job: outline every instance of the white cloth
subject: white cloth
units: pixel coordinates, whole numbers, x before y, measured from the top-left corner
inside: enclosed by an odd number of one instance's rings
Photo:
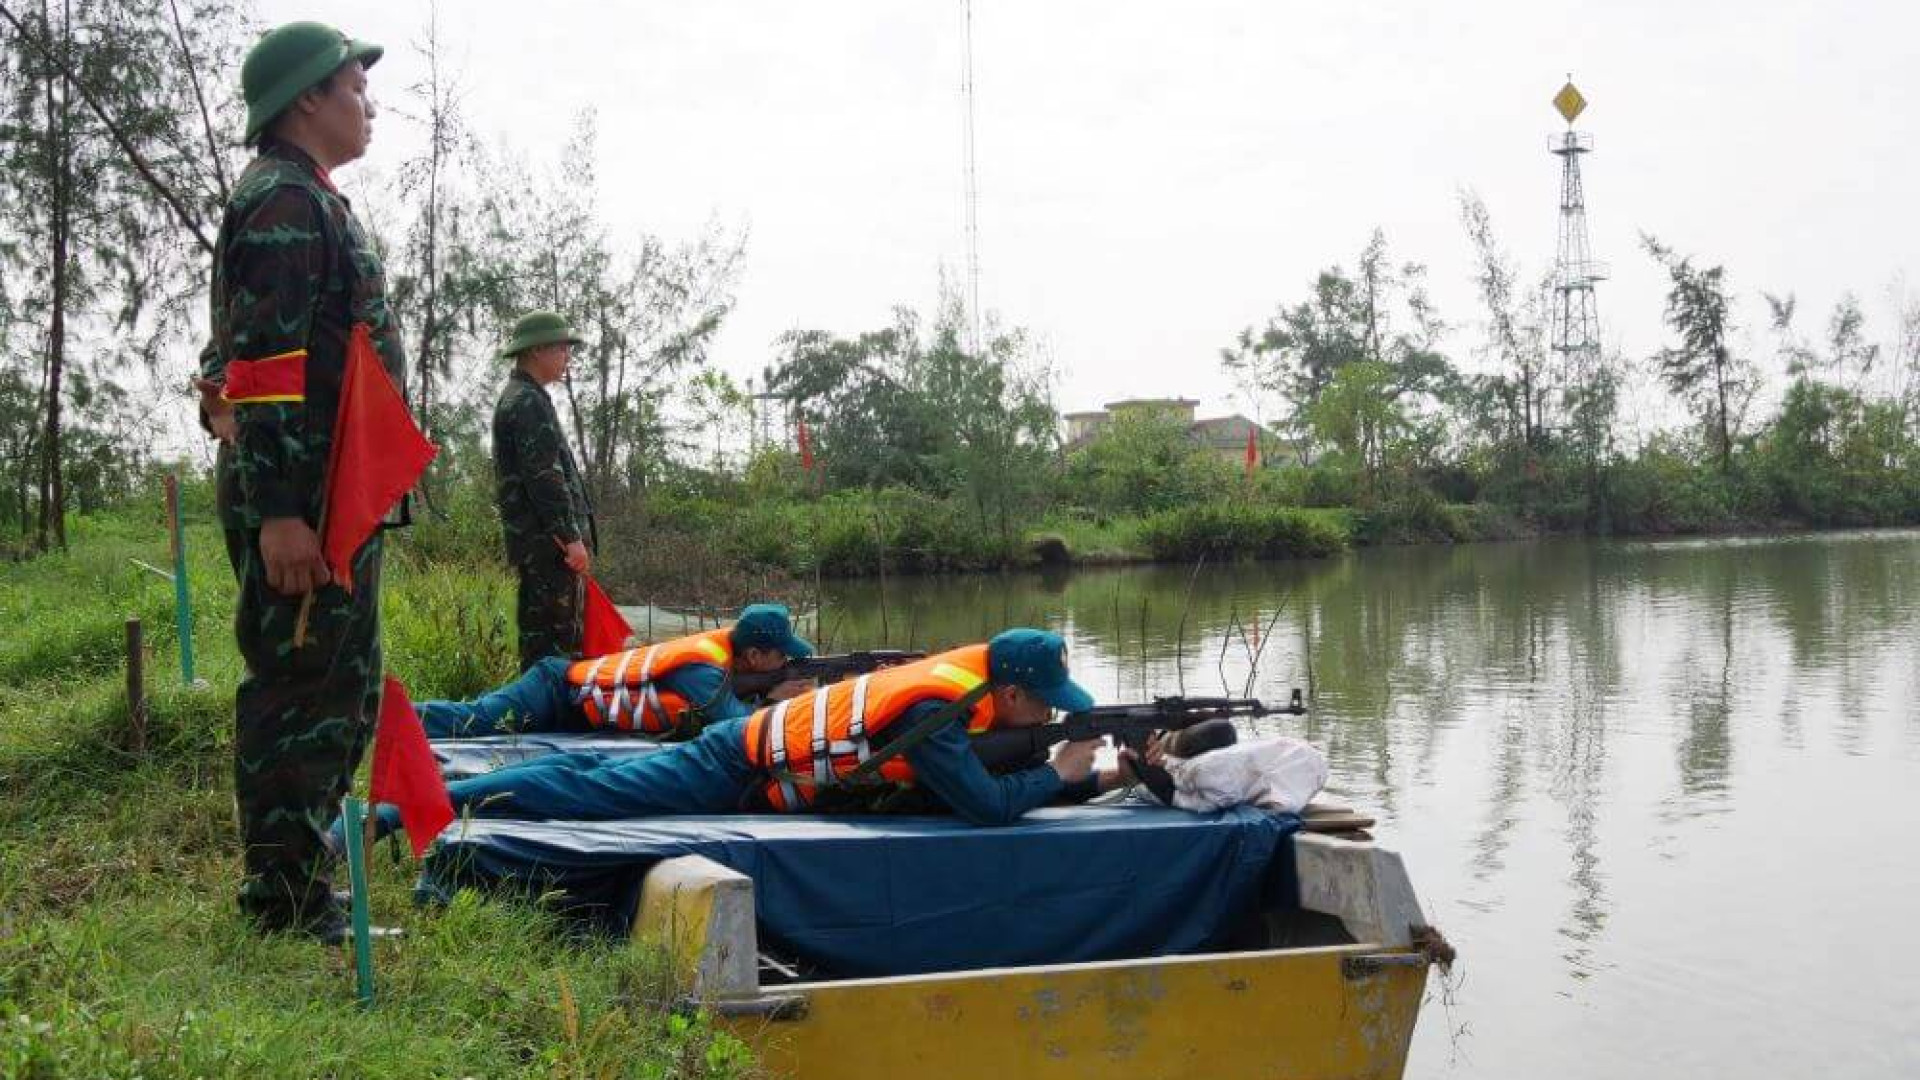
[[[1190,759],[1167,758],[1166,766],[1175,783],[1174,807],[1202,813],[1250,804],[1285,812],[1299,812],[1321,791],[1330,775],[1326,758],[1316,747],[1302,740],[1277,736],[1233,744]]]

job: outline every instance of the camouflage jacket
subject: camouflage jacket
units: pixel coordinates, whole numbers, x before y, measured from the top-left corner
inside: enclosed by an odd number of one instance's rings
[[[202,357],[202,376],[225,384],[227,398],[235,404],[239,436],[231,453],[223,453],[223,524],[256,528],[265,517],[300,516],[317,525],[350,328],[357,322],[368,323],[385,368],[405,394],[405,360],[399,330],[387,303],[383,263],[349,205],[309,156],[290,145],[268,141],[238,179],[223,217],[214,252],[211,297],[211,344]]]
[[[545,389],[518,367],[512,372],[497,403],[492,422],[493,455],[496,483],[496,501],[500,511],[508,558],[517,565],[536,553],[555,553],[554,539],[567,543],[588,538],[590,509],[578,469],[554,407]]]

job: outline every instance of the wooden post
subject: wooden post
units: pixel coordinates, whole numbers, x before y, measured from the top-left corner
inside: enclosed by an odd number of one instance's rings
[[[129,712],[128,738],[130,750],[138,756],[146,753],[148,710],[144,690],[144,649],[142,624],[140,618],[134,617],[126,620],[126,646],[127,658],[126,683]]]

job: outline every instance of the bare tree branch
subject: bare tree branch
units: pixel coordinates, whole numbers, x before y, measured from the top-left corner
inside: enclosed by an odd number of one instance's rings
[[[35,37],[17,15],[0,0],[0,14],[24,40],[30,43],[46,62],[58,69],[107,131],[154,193],[170,208],[207,254],[213,254],[213,244],[204,231],[200,222],[174,189],[160,178],[125,131],[107,112],[97,99],[62,58],[56,55],[46,42]]]
[[[198,66],[190,50],[183,22],[180,15],[177,0],[168,0],[185,67],[202,120],[210,158],[214,169],[219,199],[222,205],[229,201],[230,190],[224,167],[224,163],[198,73]]]

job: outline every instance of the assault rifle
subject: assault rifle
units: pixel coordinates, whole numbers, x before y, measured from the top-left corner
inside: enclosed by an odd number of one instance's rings
[[[925,652],[900,650],[865,650],[843,654],[814,656],[790,661],[781,668],[765,673],[735,673],[732,678],[734,693],[742,699],[762,697],[780,684],[792,680],[817,680],[823,685],[849,677],[917,661],[927,657]]]
[[[996,729],[971,736],[973,750],[991,772],[1043,761],[1048,748],[1056,743],[1112,736],[1115,742],[1143,754],[1149,736],[1166,732],[1178,740],[1181,734],[1213,721],[1205,745],[1197,744],[1183,754],[1177,743],[1169,751],[1182,757],[1232,741],[1231,718],[1306,713],[1302,692],[1295,688],[1286,705],[1268,705],[1256,699],[1189,697],[1160,697],[1149,703],[1102,706],[1067,715],[1063,720],[1033,727]]]

